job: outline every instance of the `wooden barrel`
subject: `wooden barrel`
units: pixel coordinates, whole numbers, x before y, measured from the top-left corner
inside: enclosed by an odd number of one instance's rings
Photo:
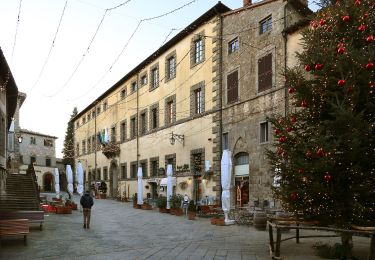
[[[253,224],[256,229],[261,230],[265,230],[266,228],[267,220],[267,216],[265,212],[261,211],[255,211],[253,217]]]

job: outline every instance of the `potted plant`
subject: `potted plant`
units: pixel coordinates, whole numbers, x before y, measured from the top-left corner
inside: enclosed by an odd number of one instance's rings
[[[147,210],[152,210],[152,205],[151,205],[146,201],[145,200],[141,206],[142,209]]]
[[[166,213],[169,211],[166,209],[167,205],[167,197],[160,195],[157,200],[156,204],[159,209],[159,212],[162,213]]]
[[[106,199],[107,193],[107,184],[103,181],[102,181],[99,187],[100,197],[102,199]]]
[[[137,201],[137,193],[134,193],[132,196],[133,208],[138,208]]]
[[[177,216],[179,216],[183,215],[183,211],[181,207],[181,203],[183,199],[182,195],[178,194],[176,195],[172,195],[170,200],[171,210],[171,214],[173,214]]]
[[[77,210],[77,204],[73,201],[69,199],[66,199],[65,204],[65,206],[69,207],[73,210]]]
[[[194,220],[196,215],[196,206],[194,200],[190,200],[188,207],[188,219],[190,220]]]

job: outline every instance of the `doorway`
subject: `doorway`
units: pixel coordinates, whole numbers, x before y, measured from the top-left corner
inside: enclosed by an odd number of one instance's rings
[[[53,191],[52,187],[54,186],[53,183],[53,177],[51,173],[47,173],[44,175],[43,182],[43,191],[46,192],[51,192]]]
[[[116,198],[118,194],[118,169],[117,164],[116,162],[112,162],[110,166],[110,186],[110,194],[112,198]],[[121,197],[121,194],[120,195]]]

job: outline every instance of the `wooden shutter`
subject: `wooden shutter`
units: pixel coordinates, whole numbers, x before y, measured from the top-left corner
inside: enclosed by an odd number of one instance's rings
[[[263,57],[258,60],[258,92],[261,92],[266,90],[272,88],[272,55],[271,53]]]
[[[238,100],[238,71],[235,71],[233,72],[227,76],[227,102],[230,103],[234,102]]]

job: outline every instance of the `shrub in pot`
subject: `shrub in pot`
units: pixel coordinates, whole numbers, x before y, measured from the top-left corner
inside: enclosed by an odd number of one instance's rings
[[[188,207],[188,219],[190,220],[194,220],[196,215],[196,206],[194,200],[190,200]]]

